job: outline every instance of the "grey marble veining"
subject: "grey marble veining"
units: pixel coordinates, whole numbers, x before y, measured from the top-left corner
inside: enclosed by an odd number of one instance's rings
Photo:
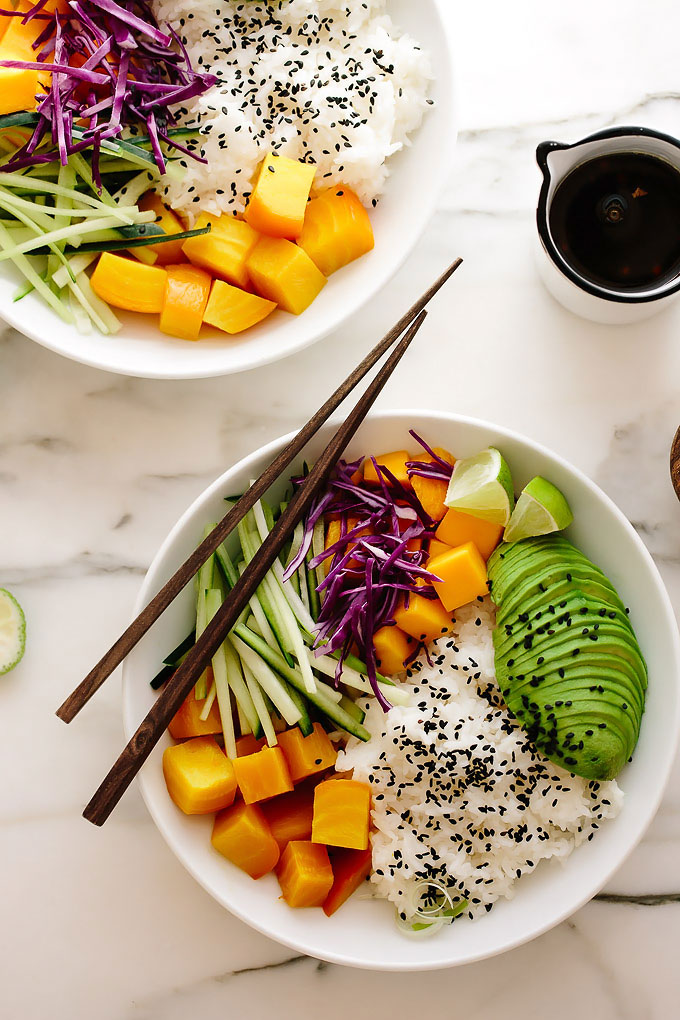
[[[375,303],[337,334],[291,360],[237,377],[173,384],[113,377],[60,359],[7,329],[0,329],[0,584],[11,586],[28,612],[30,642],[23,664],[0,682],[0,776],[0,864],[3,924],[0,939],[0,1016],[9,1020],[167,1020],[201,1018],[405,1018],[423,1014],[484,1020],[571,1020],[575,1010],[594,1020],[671,1020],[680,1002],[680,773],[677,767],[659,813],[645,838],[601,896],[548,935],[505,956],[453,972],[392,976],[350,971],[297,956],[242,925],[211,900],[169,853],[134,788],[102,832],[81,822],[82,804],[121,746],[119,691],[114,677],[69,729],[53,716],[55,707],[128,620],[139,582],[162,537],[189,503],[225,466],[264,442],[300,424],[318,404],[319,387],[346,374],[368,344],[455,254],[464,255],[465,265],[432,309],[419,343],[381,396],[382,407],[426,405],[494,419],[551,446],[589,474],[623,508],[656,559],[676,607],[680,609],[680,508],[668,484],[667,451],[680,417],[680,307],[626,329],[594,326],[564,313],[540,287],[533,265],[533,219],[538,180],[533,149],[544,138],[573,139],[613,122],[643,123],[680,134],[677,50],[680,15],[672,0],[649,3],[578,0],[552,8],[536,0],[460,5],[450,2],[459,35],[460,140],[446,193],[413,256]],[[423,380],[423,359],[438,369]]]

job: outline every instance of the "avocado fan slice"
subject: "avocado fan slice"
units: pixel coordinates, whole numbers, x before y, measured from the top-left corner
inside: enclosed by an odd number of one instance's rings
[[[592,781],[614,778],[629,759],[638,740],[647,683],[646,665],[623,603],[608,577],[562,535],[550,535],[498,547],[488,562],[491,596],[497,607],[497,623],[493,634],[497,679],[509,709],[526,728],[531,739],[553,762]]]

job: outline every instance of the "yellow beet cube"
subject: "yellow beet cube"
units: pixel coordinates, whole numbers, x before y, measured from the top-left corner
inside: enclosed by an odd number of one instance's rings
[[[298,908],[323,906],[333,884],[333,873],[328,852],[325,846],[305,840],[294,840],[289,842],[283,851],[277,869],[277,876],[284,899],[290,907]]]
[[[166,748],[163,755],[163,771],[168,791],[172,799],[183,812],[190,815],[212,813],[233,804],[236,791],[236,781],[233,766],[212,736],[201,736]]]
[[[176,214],[164,204],[157,192],[149,191],[140,200],[138,206],[143,211],[151,210],[156,214],[155,222],[168,235],[179,233],[184,230],[184,226]],[[145,250],[156,255],[156,265],[162,265],[176,264],[182,262],[182,240],[174,240],[147,246]]]
[[[248,257],[259,239],[259,234],[249,224],[230,215],[224,214],[220,216],[205,213],[200,215],[194,227],[200,228],[210,225],[211,229],[209,233],[186,239],[182,246],[183,253],[193,264],[234,285],[242,288],[249,287],[250,280],[246,265]]]
[[[266,318],[276,307],[275,303],[231,285],[221,280],[215,280],[204,313],[204,321],[230,334],[235,334],[249,328]]]
[[[406,462],[413,459],[407,451],[400,450],[384,454],[377,455],[372,458],[367,457],[364,463],[364,481],[373,484],[379,484],[378,473],[373,463],[374,459],[379,467],[384,467],[406,488],[411,489],[411,484],[406,467]],[[382,476],[389,487],[390,481],[387,476]]]
[[[239,802],[216,816],[211,839],[213,847],[221,854],[254,879],[258,879],[272,870],[278,862],[280,853],[278,844],[275,839],[264,815],[258,806]]]
[[[100,257],[90,281],[93,290],[102,300],[115,307],[137,312],[157,313],[162,311],[166,290],[167,274],[164,268],[141,263],[135,260],[104,252]]]
[[[193,265],[184,263],[179,265],[169,265],[165,266],[167,276],[164,303],[161,311],[159,325],[161,332],[188,340],[197,340],[203,320],[205,310],[211,288],[212,280],[208,274]]]
[[[315,166],[285,157],[268,154],[263,161],[245,212],[245,220],[256,230],[270,237],[296,239],[302,232],[307,202],[315,174]]]
[[[472,541],[486,561],[501,539],[504,526],[485,521],[454,509],[448,509],[446,514],[436,530],[437,537],[441,542],[454,547]],[[430,554],[431,559],[436,554],[431,545]]]
[[[374,238],[371,223],[367,212],[353,191],[344,185],[330,189],[307,203],[303,228],[297,242],[307,253],[321,271],[327,276],[371,250],[374,246]]]
[[[390,675],[402,672],[405,668],[404,661],[408,656],[413,647],[413,639],[405,633],[397,626],[386,626],[377,630],[373,636],[373,644],[376,657],[377,670],[383,674]]]
[[[476,545],[470,541],[428,561],[428,570],[442,579],[433,583],[436,591],[445,609],[451,612],[481,596],[488,594],[487,572],[485,563]]]
[[[247,260],[247,268],[255,288],[263,297],[275,302],[283,309],[294,314],[299,314],[305,310],[317,296],[325,285],[327,280],[304,251],[292,242],[281,238],[262,237]]]
[[[428,599],[423,596],[411,593],[409,597],[408,606],[402,602],[393,615],[398,627],[416,640],[428,643],[438,638],[452,630],[452,620],[439,599]]]
[[[367,849],[370,817],[370,788],[367,784],[353,780],[333,779],[320,783],[315,789],[312,828],[312,842],[362,850]]]

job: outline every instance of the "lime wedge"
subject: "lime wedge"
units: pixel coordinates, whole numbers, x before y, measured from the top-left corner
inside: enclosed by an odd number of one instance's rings
[[[529,482],[520,495],[517,504],[505,529],[503,538],[505,542],[515,542],[526,538],[544,535],[563,530],[573,521],[573,515],[568,503],[559,489],[544,478],[537,476]]]
[[[24,613],[19,604],[11,593],[4,589],[0,589],[0,675],[8,672],[16,666],[23,656],[25,648],[25,637],[26,629]]]
[[[456,509],[483,520],[505,526],[509,521],[514,503],[514,497],[511,475],[508,465],[498,450],[491,447],[474,456],[457,461],[453,473],[445,501],[446,506]]]

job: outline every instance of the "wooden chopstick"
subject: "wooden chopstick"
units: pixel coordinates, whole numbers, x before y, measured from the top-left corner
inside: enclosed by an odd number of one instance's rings
[[[298,522],[303,518],[349,442],[355,434],[375,400],[421,326],[427,313],[422,310],[339,428],[282,514],[217,613],[171,678],[83,812],[84,818],[97,825],[103,825],[149,755],[193,686],[235,624],[242,610],[259,585]]]
[[[230,510],[213,530],[178,569],[57,710],[56,715],[67,723],[72,720],[194,576],[200,567],[228,536],[246,514],[290,464],[316,432],[360,381],[386,352],[459,266],[463,260],[457,258],[385,335],[382,339],[336,390]]]

